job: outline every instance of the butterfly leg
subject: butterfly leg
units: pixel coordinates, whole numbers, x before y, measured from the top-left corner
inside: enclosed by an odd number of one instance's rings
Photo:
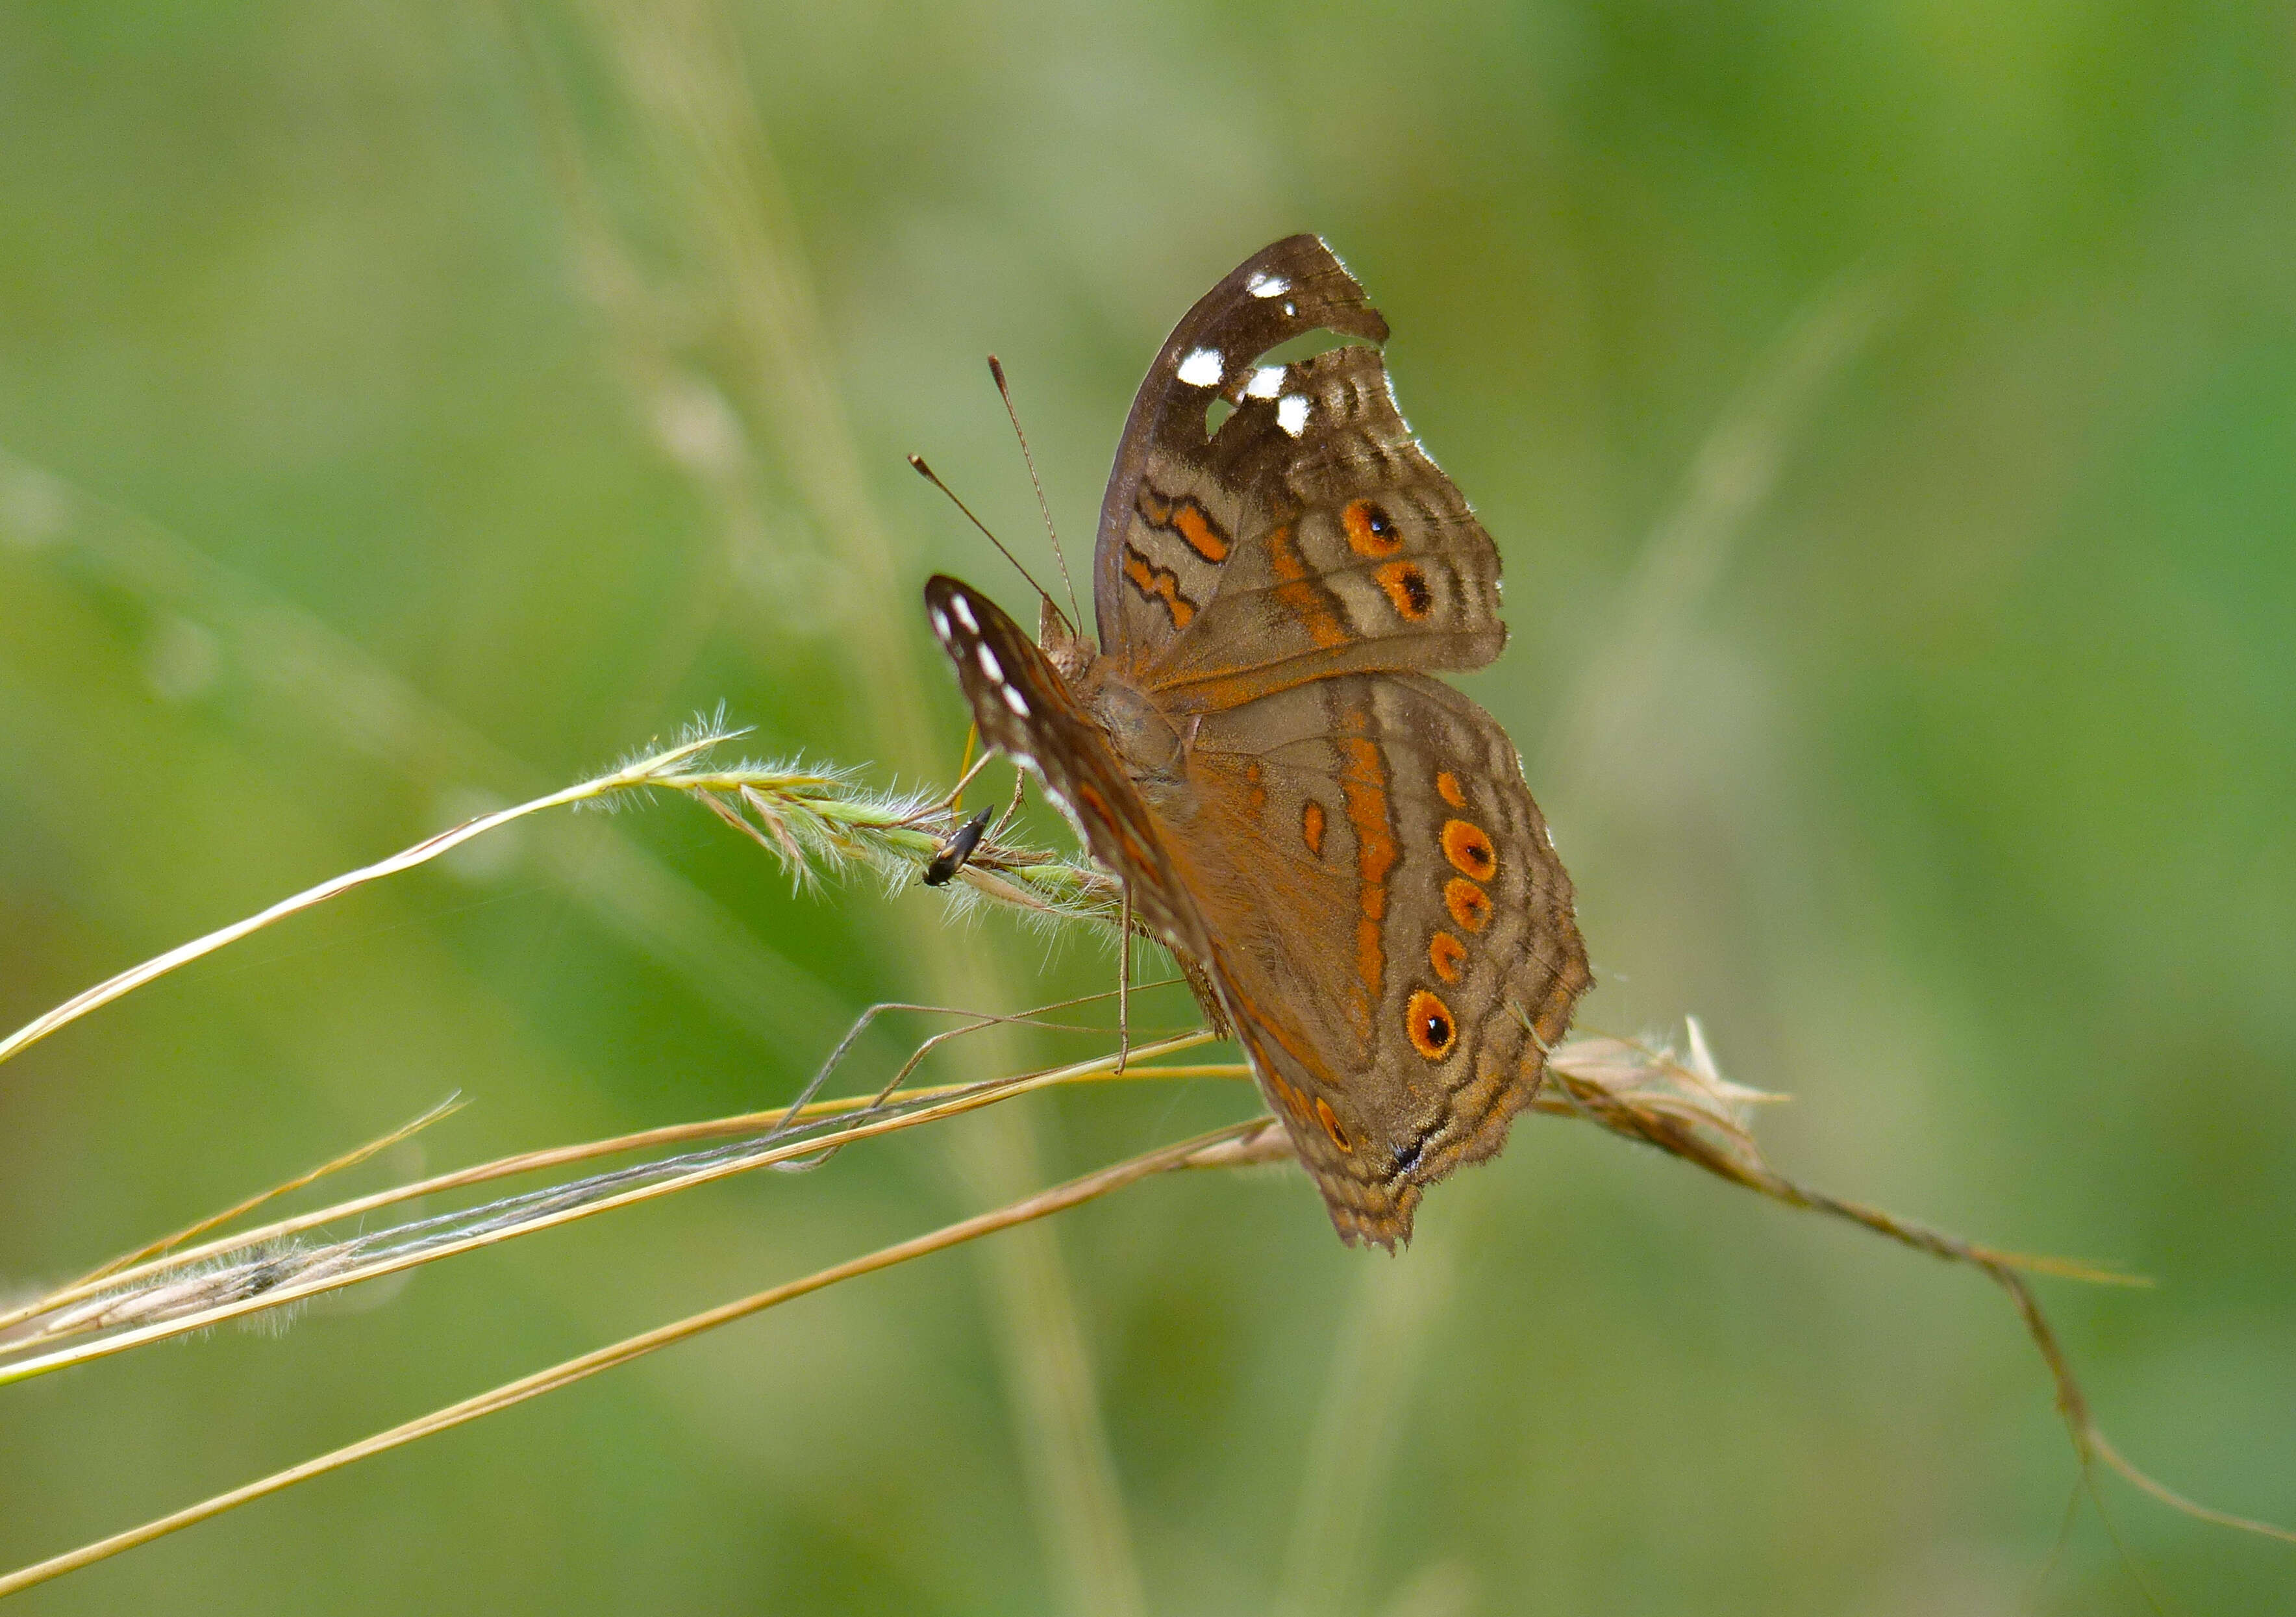
[[[1132,957],[1133,907],[1130,885],[1127,882],[1122,887],[1119,944],[1119,1048],[1114,1071],[1114,1075],[1121,1075],[1126,1067],[1129,1050],[1128,999]]]
[[[1016,770],[1014,786],[1013,796],[1003,814],[996,820],[988,833],[992,840],[1002,833],[1016,816],[1022,804],[1027,783],[1027,776],[1025,771]]]

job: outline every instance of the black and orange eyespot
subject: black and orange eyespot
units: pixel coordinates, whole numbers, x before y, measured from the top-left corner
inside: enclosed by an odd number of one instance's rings
[[[1406,1030],[1415,1050],[1427,1061],[1440,1061],[1449,1055],[1456,1043],[1456,1026],[1451,1013],[1441,998],[1428,989],[1414,990],[1406,1007]]]
[[[1441,831],[1441,842],[1447,858],[1458,871],[1480,882],[1488,882],[1496,866],[1496,853],[1489,837],[1480,828],[1463,819],[1448,819]]]
[[[1365,498],[1350,501],[1343,509],[1342,519],[1350,547],[1357,554],[1370,557],[1392,555],[1403,544],[1401,533],[1388,513],[1377,504]]]
[[[1429,948],[1430,964],[1439,978],[1446,982],[1456,983],[1463,973],[1467,951],[1464,943],[1456,935],[1438,930],[1431,939]]]
[[[1313,1105],[1318,1120],[1336,1148],[1344,1153],[1352,1154],[1354,1147],[1347,1137],[1329,1104],[1318,1096]]]
[[[1466,932],[1480,932],[1489,922],[1492,904],[1486,891],[1474,882],[1461,877],[1454,877],[1447,881],[1443,893],[1446,906],[1455,922]]]
[[[1320,858],[1323,853],[1323,846],[1327,825],[1327,815],[1322,804],[1311,799],[1303,807],[1301,829],[1304,841],[1311,854]]]
[[[1423,571],[1415,562],[1393,561],[1376,569],[1374,575],[1398,614],[1407,620],[1415,621],[1425,618],[1433,607],[1433,592]]]
[[[1458,777],[1452,772],[1446,770],[1439,773],[1436,778],[1437,791],[1446,803],[1456,808],[1465,807],[1465,797]]]

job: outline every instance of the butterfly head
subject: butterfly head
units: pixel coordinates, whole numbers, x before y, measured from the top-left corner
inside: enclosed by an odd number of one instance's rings
[[[1074,628],[1049,595],[1040,595],[1038,645],[1063,678],[1072,685],[1078,683],[1097,656],[1097,649],[1092,641]]]

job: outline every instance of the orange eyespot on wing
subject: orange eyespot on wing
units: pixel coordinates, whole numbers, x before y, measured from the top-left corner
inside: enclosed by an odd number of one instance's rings
[[[1352,1154],[1354,1147],[1341,1127],[1332,1108],[1323,1098],[1317,1097],[1314,1104],[1316,1116],[1335,1147],[1344,1153]]]
[[[1342,520],[1351,550],[1361,555],[1376,558],[1393,554],[1404,544],[1400,530],[1379,505],[1366,498],[1349,501],[1342,511]]]
[[[1466,807],[1464,794],[1457,776],[1448,770],[1439,772],[1436,778],[1436,789],[1445,802],[1455,808]]]
[[[1447,819],[1441,832],[1441,844],[1450,863],[1463,874],[1482,882],[1488,882],[1496,869],[1496,851],[1488,836],[1479,827],[1460,818]]]
[[[1462,975],[1467,955],[1465,946],[1456,935],[1438,930],[1431,939],[1429,948],[1430,964],[1439,978],[1448,983],[1456,983]]]
[[[1430,990],[1421,989],[1413,993],[1406,1007],[1406,1030],[1414,1049],[1428,1061],[1438,1062],[1448,1055],[1456,1044],[1456,1022],[1442,999]]]
[[[1399,616],[1414,622],[1427,617],[1434,606],[1434,595],[1423,571],[1415,562],[1393,561],[1376,569],[1374,575]]]
[[[1310,853],[1318,858],[1322,857],[1324,841],[1327,827],[1327,814],[1322,804],[1311,799],[1306,802],[1302,811],[1302,838]]]
[[[1490,899],[1485,891],[1474,882],[1460,877],[1455,877],[1447,882],[1444,891],[1445,904],[1454,921],[1466,932],[1480,932],[1489,922],[1491,911]]]

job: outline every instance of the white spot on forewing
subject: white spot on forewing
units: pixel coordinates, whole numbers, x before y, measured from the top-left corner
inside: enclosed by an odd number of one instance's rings
[[[1218,350],[1210,349],[1199,349],[1191,352],[1181,363],[1177,371],[1178,379],[1185,384],[1196,387],[1214,387],[1221,382],[1224,373],[1224,359]]]
[[[949,640],[951,634],[951,627],[947,614],[936,606],[930,613],[931,620],[938,636],[944,641]]]
[[[977,658],[983,673],[990,682],[1002,685],[1004,679],[1004,673],[999,661],[989,646],[984,644],[977,646]]]
[[[1253,297],[1265,299],[1280,296],[1290,290],[1291,284],[1287,278],[1259,273],[1252,276],[1247,289]]]
[[[964,595],[955,595],[951,598],[953,611],[957,619],[961,620],[968,631],[979,633],[979,623]]]
[[[1275,398],[1282,390],[1288,372],[1286,366],[1275,365],[1258,368],[1245,389],[1246,397],[1259,399]]]
[[[1310,406],[1308,398],[1305,395],[1292,394],[1282,398],[1277,407],[1277,422],[1280,428],[1288,434],[1296,438],[1302,435],[1308,418]]]
[[[1029,716],[1029,708],[1025,699],[1017,688],[1008,685],[1001,687],[1002,696],[1008,707],[1018,716],[1024,718]]]

